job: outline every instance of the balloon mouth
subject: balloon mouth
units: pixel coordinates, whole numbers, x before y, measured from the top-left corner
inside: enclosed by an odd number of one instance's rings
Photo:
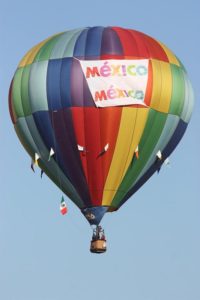
[[[90,207],[82,209],[81,211],[91,226],[92,225],[99,225],[105,213],[108,211],[109,207],[107,206],[97,206],[95,207]]]

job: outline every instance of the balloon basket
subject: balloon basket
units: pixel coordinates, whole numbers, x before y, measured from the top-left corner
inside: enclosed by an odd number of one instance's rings
[[[90,251],[93,253],[101,254],[102,253],[106,252],[107,249],[106,244],[106,240],[94,240],[96,241],[91,241]]]

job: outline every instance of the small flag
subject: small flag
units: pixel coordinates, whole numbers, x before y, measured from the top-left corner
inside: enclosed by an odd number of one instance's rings
[[[156,155],[159,160],[162,160],[162,154],[160,150],[159,150]]]
[[[164,160],[164,163],[162,157],[161,159],[157,157],[157,161],[158,159],[160,163],[161,162],[158,167],[157,169],[157,173],[159,173],[161,169],[162,164],[166,165],[164,166],[169,166],[170,165],[170,161],[168,157]]]
[[[107,151],[109,147],[109,143],[107,143],[104,148],[105,153]]]
[[[161,164],[157,169],[157,173],[159,173],[161,169]]]
[[[81,152],[85,152],[85,147],[78,145],[77,146],[79,151]]]
[[[86,148],[82,146],[77,144],[78,150],[83,154],[81,155],[85,156],[87,151],[86,152]]]
[[[135,150],[135,155],[138,160],[139,157],[139,147],[137,146]]]
[[[103,155],[104,153],[108,151],[109,147],[109,143],[107,143],[104,147],[102,151],[101,151],[97,157],[99,157]]]
[[[38,165],[38,161],[40,157],[38,153],[35,153],[35,156],[34,163],[37,167]]]
[[[48,161],[50,161],[51,158],[55,153],[52,147],[50,150]]]
[[[44,172],[42,168],[41,171],[41,179],[42,177]]]
[[[34,162],[35,161],[31,160],[31,168],[34,173],[35,173],[34,166]]]
[[[34,165],[38,166],[38,159],[40,158],[39,154],[35,153],[35,155],[34,159],[31,160],[31,168],[33,171],[34,172],[35,172]]]
[[[164,162],[164,163],[166,166],[170,165],[170,162],[169,157],[167,157]]]
[[[60,211],[62,215],[65,215],[67,212],[67,207],[63,197],[63,195],[61,200],[60,207]]]
[[[160,150],[156,153],[156,157],[155,164],[157,167],[157,173],[159,173],[161,169],[162,163],[163,163],[162,154]]]

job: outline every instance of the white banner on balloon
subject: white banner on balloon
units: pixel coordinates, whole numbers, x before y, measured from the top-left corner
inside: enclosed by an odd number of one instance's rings
[[[86,61],[80,60],[81,67],[87,82],[94,101],[96,106],[98,107],[121,106],[138,104],[146,106],[144,102],[145,95],[148,77],[148,59],[143,59],[141,60],[100,60],[92,61],[90,60]]]

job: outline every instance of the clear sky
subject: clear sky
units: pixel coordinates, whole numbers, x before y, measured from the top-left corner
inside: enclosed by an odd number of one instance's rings
[[[200,25],[200,4],[198,0],[184,1],[164,1],[104,0],[98,1],[84,0],[71,1],[63,0],[51,1],[43,0],[27,1],[23,0],[13,1],[1,1],[0,22],[1,53],[0,58],[0,113],[1,119],[0,134],[1,138],[0,155],[1,170],[0,177],[0,299],[5,300],[92,300],[127,300],[200,300],[200,183],[199,179],[200,157],[200,143],[199,139],[200,125],[199,119],[200,111],[199,100],[200,92],[199,75],[200,65],[199,61],[200,45],[199,35]],[[93,25],[116,25],[143,31],[168,45],[184,63],[194,88],[196,101],[193,115],[189,126],[180,144],[171,157],[171,167],[162,169],[159,175],[154,175],[118,212],[106,215],[103,222],[108,241],[108,252],[100,256],[89,253],[91,233],[89,225],[77,208],[67,199],[69,211],[68,216],[62,217],[59,212],[61,193],[47,177],[40,179],[39,169],[36,175],[30,169],[30,159],[18,140],[9,117],[7,99],[9,85],[19,60],[31,47],[47,37],[64,30]]]

